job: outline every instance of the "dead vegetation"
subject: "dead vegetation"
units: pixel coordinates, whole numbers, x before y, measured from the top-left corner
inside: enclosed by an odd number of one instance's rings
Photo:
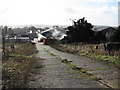
[[[120,57],[118,56],[116,56],[104,54],[101,53],[101,54],[94,52],[88,52],[86,49],[86,52],[83,48],[84,51],[83,52],[80,48],[79,50],[75,49],[75,46],[74,48],[71,44],[71,47],[70,45],[66,46],[68,45],[65,46],[64,44],[62,45],[63,44],[57,45],[59,44],[55,44],[50,46],[60,51],[66,52],[79,55],[85,57],[97,60],[99,60],[105,63],[113,66],[120,67]],[[111,51],[111,53],[113,52],[115,51]],[[119,49],[118,52],[120,51]]]
[[[30,43],[27,43],[23,44],[14,44],[15,47],[14,50],[11,50],[11,44],[7,44],[6,47],[7,55],[6,53],[6,58],[4,58],[3,63],[2,76],[3,86],[1,87],[6,88],[20,88],[25,87],[25,82],[26,84],[29,74],[29,73],[34,64],[36,58],[34,56],[35,52],[36,54],[37,52],[35,45],[33,45]]]

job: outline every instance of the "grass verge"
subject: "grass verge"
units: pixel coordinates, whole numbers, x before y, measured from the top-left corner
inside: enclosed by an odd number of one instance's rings
[[[34,64],[34,62],[36,58],[34,55],[36,52],[37,54],[37,51],[35,45],[33,45],[31,43],[27,43],[23,44],[15,44],[17,48],[16,47],[14,51],[12,51],[6,50],[8,51],[7,56],[8,57],[3,60],[2,76],[2,83],[3,81],[2,86],[3,84],[2,88],[24,88],[26,85],[27,80],[29,75],[29,73]],[[9,47],[9,43],[7,46]]]
[[[93,53],[79,52],[78,51],[78,55],[90,58],[103,61],[107,61],[107,62],[112,64],[112,63],[119,67],[120,67],[120,58],[118,57],[111,56],[107,55],[102,55]]]
[[[105,55],[93,53],[89,53],[85,52],[77,51],[71,49],[65,48],[64,47],[59,45],[60,46],[56,45],[52,45],[50,46],[60,51],[66,52],[79,55],[85,57],[97,60],[104,61],[106,62],[104,63],[115,66],[120,67],[120,58],[115,56]]]

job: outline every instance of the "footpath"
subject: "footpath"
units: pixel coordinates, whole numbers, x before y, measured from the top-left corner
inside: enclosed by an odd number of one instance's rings
[[[120,69],[113,66],[109,66],[103,62],[100,61],[87,58],[76,55],[70,54],[71,53],[62,52],[48,46],[47,49],[49,49],[50,52],[56,55],[57,55],[63,59],[66,59],[77,66],[77,67],[82,68],[87,70],[92,74],[96,76],[98,76],[96,77],[101,79],[97,81],[105,85],[110,88],[120,88]]]
[[[28,87],[33,88],[71,88],[119,88],[119,83],[120,79],[119,74],[119,69],[115,67],[106,65],[106,64],[97,60],[94,60],[76,55],[75,55],[68,53],[59,51],[51,47],[46,45],[42,45],[38,43],[37,45],[36,43],[37,50],[39,51],[36,55],[36,57],[42,59],[37,61],[38,62],[34,69],[31,73],[30,81],[29,79]],[[75,65],[77,71],[78,68],[78,72],[81,68],[82,70],[82,74],[81,72],[77,73],[76,72],[75,70],[71,70],[70,65],[72,66]],[[93,76],[94,79],[89,79],[89,77],[87,76]],[[63,63],[66,61],[70,63],[71,64]],[[86,75],[86,74],[90,74],[90,75]]]

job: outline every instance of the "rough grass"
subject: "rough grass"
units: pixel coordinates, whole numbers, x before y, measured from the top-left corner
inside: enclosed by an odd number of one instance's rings
[[[119,67],[120,65],[120,58],[118,57],[106,55],[102,55],[93,53],[79,52],[77,53],[81,56],[82,56],[94,59],[104,61],[108,61],[106,62],[112,63]]]
[[[34,60],[36,59],[33,54],[35,54],[37,51],[35,46],[30,43],[25,43],[27,44],[15,44],[17,48],[15,48],[14,52],[10,52],[12,51],[6,50],[8,51],[7,56],[8,57],[3,60],[3,70],[2,68],[3,76],[2,74],[3,80],[3,88],[18,88],[25,87],[25,82],[26,84],[29,74],[29,72],[34,64]],[[9,46],[9,45],[10,44],[6,45]]]
[[[119,67],[120,67],[120,58],[115,56],[105,55],[92,53],[88,53],[79,51],[77,51],[70,49],[64,47],[60,45],[59,46],[57,45],[51,45],[52,47],[58,50],[65,52],[69,52],[70,53],[79,55],[85,57],[97,60],[105,61],[107,64],[113,65]]]

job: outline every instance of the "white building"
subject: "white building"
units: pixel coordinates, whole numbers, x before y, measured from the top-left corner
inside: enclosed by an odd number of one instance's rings
[[[37,33],[38,37],[38,41],[42,41],[40,40],[47,38],[44,36],[38,31]]]

